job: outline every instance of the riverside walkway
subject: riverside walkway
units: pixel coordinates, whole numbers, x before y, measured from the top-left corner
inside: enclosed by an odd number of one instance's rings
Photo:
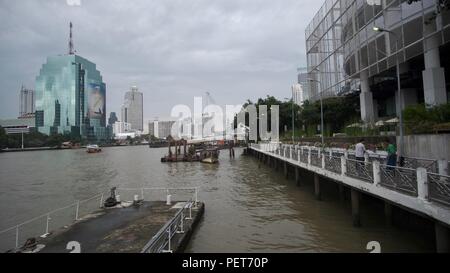
[[[323,177],[350,188],[352,209],[353,223],[356,227],[360,225],[359,194],[364,193],[374,196],[385,201],[385,213],[390,213],[392,205],[402,207],[419,215],[430,218],[435,222],[436,248],[438,252],[450,252],[449,228],[450,224],[450,176],[448,176],[448,161],[436,160],[407,159],[405,165],[411,167],[389,167],[385,165],[385,157],[381,154],[366,154],[364,162],[355,160],[353,152],[341,149],[321,149],[317,147],[268,143],[263,144],[251,144],[249,152],[262,161],[277,168],[282,165],[285,175],[288,176],[288,165],[294,167],[296,183],[300,182],[299,168],[314,173],[314,185],[316,198],[320,199],[320,182],[319,177]]]

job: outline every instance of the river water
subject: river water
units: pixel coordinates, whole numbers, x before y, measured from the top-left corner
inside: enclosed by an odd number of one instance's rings
[[[88,154],[83,150],[71,150],[5,153],[0,154],[0,230],[4,229],[51,210],[91,196],[115,186],[135,188],[142,187],[200,187],[199,199],[206,204],[205,214],[187,248],[186,252],[368,252],[365,247],[369,241],[379,241],[383,252],[426,252],[435,250],[432,242],[419,234],[384,225],[382,212],[372,208],[362,208],[363,228],[353,228],[349,206],[340,202],[335,195],[326,196],[324,201],[315,201],[311,182],[298,188],[293,180],[286,180],[283,175],[264,165],[259,165],[256,158],[241,156],[242,150],[236,150],[236,159],[230,159],[227,152],[223,151],[220,156],[220,164],[210,165],[195,163],[161,163],[160,158],[166,153],[166,149],[150,149],[145,146],[105,148],[100,154]]]

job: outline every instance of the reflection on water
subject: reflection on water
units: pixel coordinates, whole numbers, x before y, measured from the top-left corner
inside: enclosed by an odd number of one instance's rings
[[[0,230],[50,210],[91,196],[112,186],[131,187],[187,187],[200,186],[199,198],[207,204],[205,214],[187,249],[188,252],[365,252],[367,242],[375,240],[381,243],[382,251],[433,251],[433,244],[420,236],[390,227],[386,227],[379,212],[368,211],[363,228],[353,228],[349,208],[333,198],[320,202],[315,200],[309,183],[298,189],[293,181],[284,179],[282,175],[265,166],[259,166],[257,161],[250,157],[238,156],[242,153],[238,149],[236,159],[230,159],[225,151],[220,154],[220,164],[212,165],[196,163],[161,163],[160,159],[167,149],[150,149],[144,146],[139,147],[127,147],[105,148],[102,153],[88,154],[83,150],[51,151],[0,154],[0,175],[1,179],[0,204]]]

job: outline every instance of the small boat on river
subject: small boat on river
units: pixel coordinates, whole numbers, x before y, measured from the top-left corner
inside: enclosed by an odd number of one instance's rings
[[[98,145],[94,144],[90,145],[87,145],[86,148],[87,153],[98,153],[102,151],[102,150]]]

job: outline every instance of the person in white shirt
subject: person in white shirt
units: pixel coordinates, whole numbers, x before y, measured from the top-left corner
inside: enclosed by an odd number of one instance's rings
[[[360,139],[359,143],[356,144],[355,149],[356,165],[356,169],[358,173],[360,173],[364,163],[364,155],[366,151],[364,144],[364,139]]]
[[[364,140],[362,138],[359,143],[356,144],[355,149],[355,154],[356,160],[363,161],[364,161],[364,155],[366,151],[364,144]]]

